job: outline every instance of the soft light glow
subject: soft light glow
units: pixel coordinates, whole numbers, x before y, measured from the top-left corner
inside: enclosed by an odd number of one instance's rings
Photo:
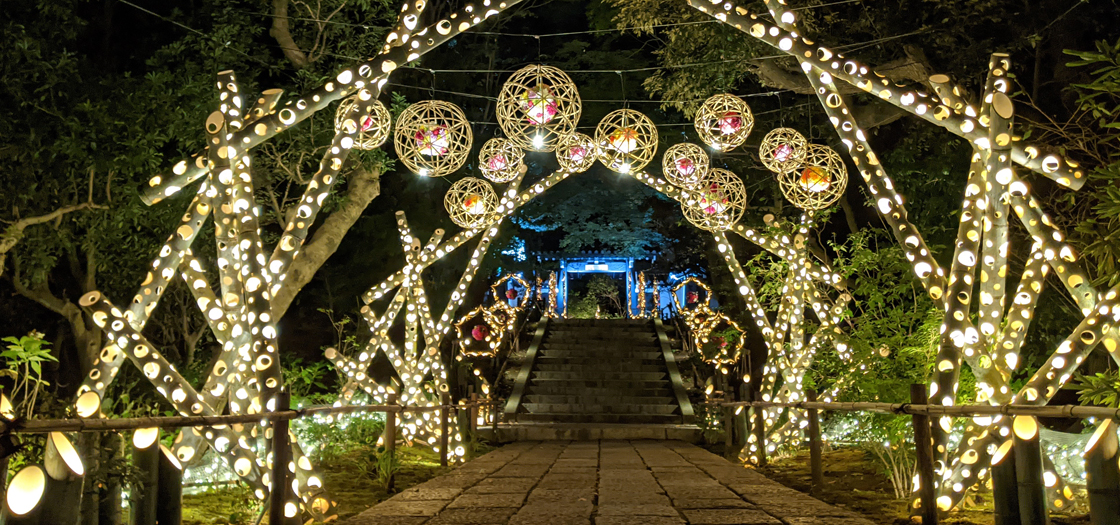
[[[34,510],[39,504],[45,490],[46,478],[44,470],[36,465],[30,465],[19,471],[12,479],[7,488],[5,496],[8,508],[15,516],[23,516]]]

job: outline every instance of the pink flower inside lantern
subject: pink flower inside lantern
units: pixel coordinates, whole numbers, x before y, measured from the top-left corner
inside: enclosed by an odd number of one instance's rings
[[[370,116],[368,115],[362,118],[361,125],[361,132],[368,132],[373,128],[375,124],[375,120]]]
[[[570,148],[569,151],[569,156],[572,162],[576,164],[582,163],[588,154],[587,148],[578,145]]]
[[[720,213],[726,209],[729,200],[719,183],[714,182],[706,187],[700,199],[700,205],[704,212],[711,215]]]
[[[472,330],[471,334],[473,338],[477,341],[482,341],[488,337],[490,332],[488,326],[484,324],[477,324]]]
[[[518,298],[518,293],[517,291],[513,289],[508,289],[505,294],[506,298],[510,300],[514,300]]]
[[[688,292],[686,299],[687,304],[693,304],[697,302],[699,297],[698,292],[692,291],[694,292]]]
[[[693,160],[686,157],[684,158],[680,158],[676,160],[676,169],[682,177],[690,177],[695,172],[696,168],[695,164]]]
[[[431,156],[445,156],[449,151],[450,141],[447,128],[441,125],[429,126],[421,125],[415,135],[416,144],[418,149],[421,154]]]
[[[489,158],[487,162],[487,166],[490,170],[495,171],[499,171],[504,170],[507,166],[507,160],[504,155],[498,154],[500,155],[495,155]]]
[[[520,106],[525,113],[530,124],[537,125],[543,125],[553,120],[558,112],[558,106],[554,94],[549,86],[543,84],[539,84],[535,87],[526,89],[520,96]]]
[[[731,135],[736,133],[743,127],[743,120],[740,114],[735,111],[730,111],[725,113],[717,122],[718,127],[722,135]]]
[[[792,156],[794,152],[793,147],[788,144],[780,144],[773,150],[773,159],[779,163],[783,163],[789,160]]]

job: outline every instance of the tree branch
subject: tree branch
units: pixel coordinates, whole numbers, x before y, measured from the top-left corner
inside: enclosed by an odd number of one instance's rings
[[[289,59],[298,70],[310,66],[311,61],[298,46],[291,35],[288,11],[289,0],[272,0],[273,12],[273,23],[270,29],[270,34],[280,46],[285,57]]]
[[[67,214],[87,209],[104,209],[106,208],[88,201],[80,204],[65,206],[43,215],[21,219],[7,227],[0,237],[0,276],[4,272],[7,253],[16,246],[23,236],[26,229],[33,226],[57,220]]]

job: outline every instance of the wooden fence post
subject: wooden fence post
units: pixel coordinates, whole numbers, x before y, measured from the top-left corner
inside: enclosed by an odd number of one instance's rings
[[[754,419],[753,425],[753,430],[755,435],[758,448],[758,466],[763,467],[767,465],[766,434],[766,428],[764,415],[763,413],[764,409],[760,407],[752,407]],[[756,401],[761,397],[760,392],[755,392]]]
[[[449,413],[450,395],[446,392],[441,392],[440,399],[441,404],[439,409],[440,419],[440,435],[439,439],[440,459],[440,464],[444,467],[448,466],[448,452],[449,440],[448,436],[449,430]]]
[[[921,504],[923,525],[932,525],[938,523],[938,511],[936,505],[936,488],[935,484],[932,443],[932,437],[929,416],[924,414],[913,414],[912,423],[915,441],[917,463],[919,478],[919,492]],[[928,393],[927,386],[923,384],[913,384],[910,388],[910,400],[913,405],[928,405]]]
[[[471,437],[474,441],[477,437],[477,429],[478,427],[477,422],[479,410],[478,404],[479,400],[478,394],[474,392],[472,386],[470,396],[470,405],[468,410],[469,420],[468,426]]]
[[[823,490],[824,482],[822,460],[822,447],[820,425],[818,410],[814,408],[808,409],[808,425],[811,471],[811,493],[818,496]],[[806,392],[808,402],[817,402],[817,392],[811,389]]]
[[[290,524],[293,520],[285,516],[285,506],[288,500],[289,487],[288,470],[288,465],[290,461],[289,420],[270,420],[272,431],[272,460],[269,521],[270,525]],[[274,412],[286,411],[290,409],[290,394],[286,389],[282,389],[276,393]]]
[[[1120,467],[1117,460],[1120,455],[1120,444],[1117,439],[1117,423],[1111,419],[1101,423],[1087,444],[1085,456],[1086,464],[1088,498],[1092,525],[1120,525]]]
[[[395,461],[397,422],[398,413],[395,411],[390,411],[386,413],[384,434],[383,435],[383,442],[385,449],[385,454],[389,454],[391,458]],[[395,473],[391,472],[386,483],[386,490],[391,493],[393,491],[395,482]],[[397,404],[397,393],[389,393],[387,397],[387,404],[393,406]]]

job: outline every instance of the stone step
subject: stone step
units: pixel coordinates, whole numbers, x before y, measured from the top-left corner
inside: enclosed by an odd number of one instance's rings
[[[628,365],[656,366],[658,370],[665,370],[664,360],[660,352],[654,356],[628,356],[624,358],[616,355],[611,355],[609,361],[605,360],[603,355],[593,356],[572,356],[557,352],[546,355],[538,355],[536,359],[537,366],[546,365],[578,365],[596,367],[611,363],[624,363]]]
[[[607,370],[592,370],[576,372],[561,372],[534,370],[532,374],[533,380],[562,380],[579,381],[602,380],[613,380],[631,382],[638,382],[659,381],[667,378],[667,373],[663,371],[659,372],[618,372]]]
[[[659,347],[633,346],[614,348],[606,348],[593,345],[563,344],[545,344],[537,351],[543,354],[545,353],[569,355],[576,357],[589,357],[601,359],[605,356],[610,356],[611,358],[631,356],[638,357],[644,357],[648,354],[660,356],[663,354]]]
[[[523,406],[531,413],[574,414],[605,414],[628,415],[636,414],[647,415],[660,415],[676,413],[677,407],[673,405],[609,404],[590,405],[576,404],[556,404],[524,403]]]
[[[644,331],[615,331],[613,330],[601,331],[578,329],[572,330],[559,330],[549,329],[545,335],[550,338],[557,338],[604,341],[629,340],[652,340],[656,339],[656,334]]]
[[[624,361],[611,360],[613,361],[602,361],[598,363],[567,363],[545,362],[537,363],[535,370],[543,372],[567,372],[579,374],[592,374],[603,371],[616,372],[657,373],[664,373],[666,367],[662,364],[642,364],[640,360],[633,362],[628,360]]]
[[[516,417],[518,421],[539,421],[569,423],[664,423],[679,423],[681,419],[680,415],[667,414],[663,415],[643,414],[569,414],[547,413],[519,413]]]
[[[582,326],[615,327],[646,326],[651,326],[651,320],[619,319],[551,319],[549,322],[550,326]]]
[[[578,384],[572,382],[546,381],[542,383],[533,384],[528,387],[526,396],[539,395],[579,396],[583,395],[592,396],[607,396],[620,397],[624,396],[645,397],[659,397],[674,395],[671,386],[667,381],[658,383],[654,386],[636,387],[630,384],[620,384],[616,386],[587,386],[582,382]]]
[[[621,340],[592,340],[572,338],[554,337],[546,338],[542,341],[542,345],[554,345],[567,346],[576,348],[581,347],[592,347],[606,349],[623,349],[632,347],[651,348],[660,348],[659,342],[653,339],[645,340],[637,340],[633,339]]]
[[[703,438],[701,429],[693,425],[667,424],[615,424],[593,423],[552,423],[523,422],[500,425],[498,429],[499,441],[537,441],[560,440],[583,441],[610,440],[638,440],[642,439],[679,440],[689,443],[696,442]]]
[[[675,399],[671,396],[626,396],[604,395],[585,395],[581,394],[571,395],[529,394],[525,398],[531,403],[550,404],[609,404],[613,403],[626,404],[671,404],[675,405]]]

